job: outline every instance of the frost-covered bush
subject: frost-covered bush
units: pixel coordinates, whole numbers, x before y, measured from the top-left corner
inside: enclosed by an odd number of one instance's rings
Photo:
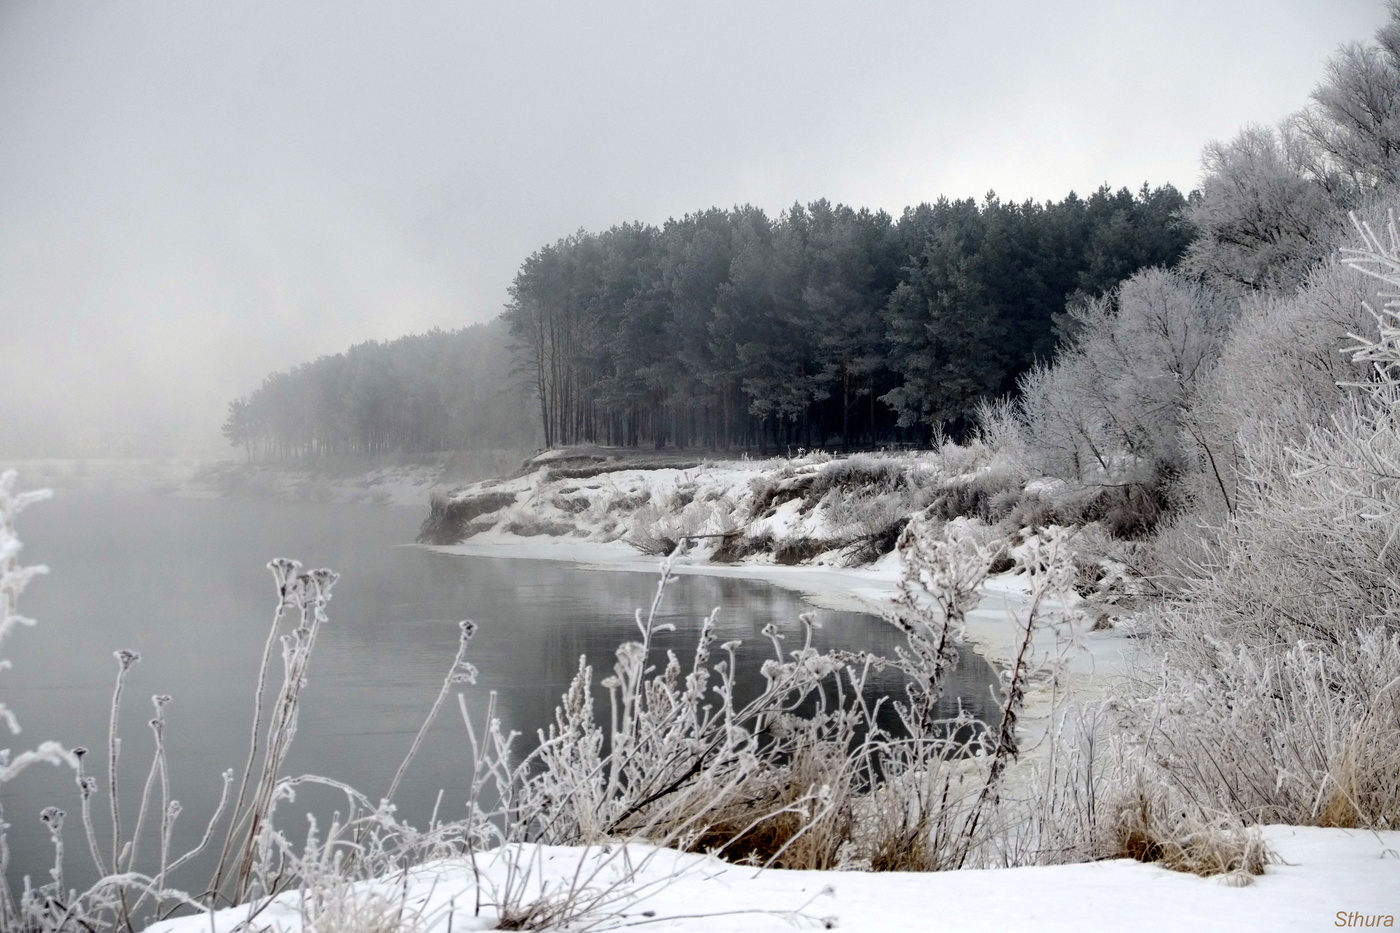
[[[23,566],[18,560],[22,546],[15,527],[15,520],[26,507],[49,497],[49,490],[40,490],[21,493],[14,491],[18,476],[12,469],[0,473],[0,674],[9,668],[9,663],[3,656],[4,643],[17,628],[35,625],[33,620],[18,613],[19,598],[33,577],[47,573],[48,568],[42,565]],[[45,742],[32,751],[14,752],[7,747],[0,751],[0,785],[11,780],[28,767],[38,763],[61,764],[76,764],[71,756],[58,742]],[[0,721],[12,736],[20,734],[20,724],[14,712],[0,698]]]
[[[1182,476],[1184,497],[1196,511],[1217,520],[1235,507],[1243,464],[1240,450],[1251,443],[1302,442],[1310,430],[1327,427],[1345,395],[1340,385],[1365,378],[1366,367],[1341,351],[1349,334],[1365,332],[1374,325],[1363,303],[1374,299],[1376,287],[1336,261],[1317,266],[1302,287],[1291,293],[1258,295],[1245,300],[1211,372],[1195,390],[1182,417],[1183,446],[1190,465]],[[1291,435],[1263,442],[1260,433]]]
[[[1069,311],[1074,343],[1062,350],[1053,365],[1037,367],[1022,379],[1020,400],[1009,406],[988,410],[984,429],[998,438],[1035,473],[1085,486],[1153,485],[1180,468],[1179,419],[1193,386],[1205,375],[1225,333],[1229,315],[1222,300],[1188,278],[1151,268],[1127,280],[1109,297],[1080,304]]]
[[[1024,471],[1012,459],[995,459],[974,472],[952,475],[941,478],[927,493],[928,504],[925,513],[930,517],[948,521],[962,517],[973,518],[989,524],[994,524],[1008,516],[1023,494],[1027,477]]]
[[[502,530],[509,534],[525,537],[543,536],[556,537],[567,535],[574,530],[574,525],[530,516],[520,515],[510,520],[503,525]]]
[[[844,537],[857,541],[883,536],[908,520],[909,516],[927,504],[927,494],[922,490],[915,490],[912,496],[907,490],[900,493],[869,493],[838,490],[828,494],[822,505],[823,513],[828,524]],[[893,539],[888,543],[893,546]]]
[[[1142,615],[1161,639],[1165,668],[1136,701],[1121,705],[1125,725],[1147,757],[1186,798],[1253,820],[1278,820],[1394,827],[1400,811],[1400,761],[1392,752],[1400,731],[1400,600],[1393,582],[1400,577],[1400,489],[1400,328],[1394,299],[1378,317],[1378,336],[1353,339],[1352,358],[1371,371],[1333,411],[1328,424],[1303,427],[1277,420],[1240,431],[1238,481],[1233,513],[1199,543],[1196,557],[1180,560],[1177,586],[1166,602]],[[1400,237],[1392,222],[1384,238],[1363,224],[1363,246],[1344,254],[1348,264],[1393,288],[1400,287]]]
[[[911,482],[910,461],[906,458],[898,459],[867,454],[856,455],[828,462],[819,469],[807,493],[808,499],[818,501],[834,491],[867,495],[895,492],[908,486]]]
[[[1335,645],[1306,641],[1280,646],[1209,641],[1202,647],[1210,653],[1186,672],[1177,668],[1139,708],[1128,711],[1142,753],[1184,798],[1209,811],[1233,814],[1257,823],[1279,822],[1394,829],[1400,826],[1400,753],[1393,738],[1400,727],[1400,634],[1371,626]]]
[[[977,472],[996,461],[1005,459],[1008,453],[1001,444],[988,441],[986,437],[976,437],[964,444],[944,443],[939,445],[936,451],[936,459],[939,474],[949,478]]]
[[[795,868],[853,867],[927,870],[1003,863],[999,839],[1012,817],[999,793],[1006,770],[1017,754],[1017,719],[1026,683],[1043,662],[1028,648],[1033,632],[1060,619],[1051,595],[1069,586],[1073,571],[1062,571],[1063,542],[1052,537],[1036,545],[1049,572],[1039,575],[1029,612],[1022,620],[1027,645],[1004,675],[1005,693],[997,721],[941,720],[933,713],[947,673],[956,663],[964,617],[975,603],[995,550],[979,542],[966,521],[945,528],[915,520],[899,538],[904,574],[892,620],[906,636],[905,646],[890,660],[812,649],[808,621],[798,644],[785,646],[783,633],[769,625],[776,655],[763,666],[764,688],[757,698],[743,703],[735,697],[733,643],[715,646],[715,618],[707,619],[692,658],[685,664],[672,652],[659,670],[646,665],[659,633],[654,611],[638,618],[640,640],[619,647],[613,673],[602,681],[613,714],[601,724],[595,716],[591,670],[584,663],[537,750],[518,767],[510,824],[530,838],[569,845],[625,837],[718,853],[730,859]],[[905,696],[873,704],[862,688],[874,666],[891,666],[904,674]],[[900,727],[882,726],[878,706],[892,701]]]
[[[713,536],[722,536],[737,530],[732,514],[733,506],[726,498],[703,500],[692,500],[675,511],[657,505],[647,504],[636,510],[629,519],[629,530],[626,536],[627,542],[643,553],[658,556],[670,555],[682,544],[690,545]]]
[[[16,493],[17,473],[11,469],[0,473],[0,648],[17,627],[33,625],[35,621],[18,613],[19,597],[34,577],[48,572],[44,565],[23,566],[18,560],[22,546],[15,527],[15,519],[27,507],[48,497],[48,490]],[[0,812],[0,925],[7,929],[17,929],[36,915],[44,915],[48,898],[65,896],[61,872],[51,885],[43,885],[37,891],[27,888],[18,899],[5,870],[8,860],[4,815]],[[37,764],[77,767],[76,757],[59,742],[46,740],[33,749],[15,752],[8,745],[0,751],[0,787],[24,771]],[[0,697],[0,724],[12,737],[22,731],[17,716]],[[47,808],[42,818],[56,839],[61,832],[65,813],[54,808]],[[9,668],[9,663],[0,652],[0,674]]]

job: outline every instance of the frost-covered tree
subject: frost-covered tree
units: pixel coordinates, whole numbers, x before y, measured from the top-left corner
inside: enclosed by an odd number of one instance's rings
[[[1189,248],[1187,265],[1218,287],[1237,292],[1297,285],[1311,267],[1330,251],[1342,192],[1322,184],[1308,166],[1313,162],[1308,141],[1290,121],[1276,127],[1250,126],[1229,143],[1208,143],[1201,158],[1204,172],[1199,196],[1184,213],[1199,234]]]
[[[1400,179],[1400,0],[1388,2],[1389,20],[1377,33],[1375,45],[1351,44],[1343,47],[1327,62],[1325,80],[1312,92],[1313,104],[1274,127],[1251,126],[1227,143],[1211,142],[1203,152],[1201,193],[1185,214],[1200,234],[1192,246],[1187,264],[1219,286],[1236,292],[1265,289],[1288,290],[1301,283],[1311,268],[1336,248],[1347,233],[1344,212],[1364,205]]]
[[[1327,64],[1325,81],[1312,93],[1313,103],[1298,119],[1299,128],[1324,156],[1331,169],[1345,175],[1358,187],[1375,187],[1400,183],[1400,0],[1388,0],[1389,21],[1376,33],[1377,45],[1368,46],[1355,43],[1342,47]]]
[[[1159,269],[1149,269],[1135,275],[1107,297],[1077,304],[1068,311],[1075,337],[1051,365],[1039,366],[1022,380],[1022,398],[1013,410],[1025,456],[1041,473],[1085,485],[1151,484],[1181,468],[1180,419],[1194,386],[1204,377],[1224,335],[1229,316],[1228,305],[1202,285],[1186,277]]]
[[[1288,436],[1300,443],[1309,431],[1328,425],[1343,397],[1342,384],[1365,378],[1365,368],[1340,351],[1350,333],[1364,333],[1372,324],[1363,302],[1374,298],[1374,286],[1337,263],[1329,262],[1316,267],[1302,287],[1288,294],[1264,294],[1245,299],[1211,370],[1192,393],[1182,417],[1184,452],[1195,467],[1184,476],[1185,490],[1197,513],[1216,522],[1235,507],[1243,471],[1242,446],[1262,431]]]
[[[1400,728],[1400,551],[1395,545],[1400,533],[1400,421],[1400,235],[1392,222],[1383,236],[1364,225],[1361,246],[1343,253],[1346,263],[1379,281],[1391,300],[1363,335],[1350,338],[1347,369],[1297,353],[1249,360],[1262,369],[1280,361],[1287,379],[1315,365],[1345,378],[1332,394],[1317,391],[1323,376],[1303,380],[1300,389],[1312,398],[1285,400],[1269,408],[1260,401],[1269,388],[1245,383],[1236,374],[1219,384],[1223,409],[1236,389],[1242,402],[1269,413],[1237,424],[1234,509],[1204,537],[1185,522],[1172,535],[1197,537],[1195,555],[1175,567],[1178,590],[1147,615],[1162,643],[1161,661],[1139,699],[1119,706],[1129,733],[1161,774],[1197,805],[1250,819],[1385,828],[1400,826],[1400,759],[1393,738]],[[1298,332],[1300,323],[1324,332],[1333,324],[1325,311],[1275,303],[1250,312],[1285,311],[1283,323]],[[1329,268],[1295,297],[1300,305],[1344,296]],[[1250,319],[1230,354],[1261,348],[1259,323]]]

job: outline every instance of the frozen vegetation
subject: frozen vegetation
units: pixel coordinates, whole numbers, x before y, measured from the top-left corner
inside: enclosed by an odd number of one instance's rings
[[[985,724],[931,721],[928,715],[996,554],[959,520],[942,527],[915,517],[898,540],[899,577],[889,619],[906,635],[906,647],[887,661],[907,677],[896,728],[878,726],[859,686],[877,659],[812,651],[775,626],[764,694],[741,706],[732,697],[732,656],[707,624],[692,657],[646,667],[647,647],[659,628],[645,611],[637,615],[637,641],[620,647],[612,675],[601,681],[612,716],[595,718],[592,671],[581,669],[537,747],[500,732],[496,719],[462,723],[472,762],[460,788],[476,816],[463,822],[413,827],[397,821],[391,805],[343,788],[344,809],[306,827],[286,827],[278,809],[316,776],[282,776],[314,647],[336,576],[274,560],[275,604],[245,767],[227,773],[223,794],[195,851],[171,852],[169,829],[182,815],[163,765],[164,697],[155,697],[154,745],[133,768],[118,736],[99,754],[49,743],[11,759],[11,769],[48,763],[76,768],[81,792],[79,857],[92,860],[104,877],[85,892],[65,888],[64,812],[44,811],[56,841],[51,879],[32,879],[5,905],[7,929],[63,930],[141,927],[171,910],[206,903],[205,889],[238,906],[156,924],[164,931],[302,930],[605,929],[642,923],[676,929],[897,928],[918,925],[931,903],[951,922],[974,929],[1034,922],[1045,929],[1098,928],[1147,912],[1140,926],[1167,929],[1190,917],[1223,920],[1236,929],[1306,928],[1336,915],[1383,916],[1400,833],[1251,826],[1219,813],[1179,822],[1126,748],[1094,749],[1101,719],[1081,709],[1045,738],[1055,750],[1023,761],[1016,738],[1028,683],[1055,670],[1063,657],[1036,649],[1032,635],[1046,630],[1070,640],[1085,622],[1069,595],[1074,579],[1063,532],[1048,532],[1024,543],[1021,558],[1034,568],[1015,624],[1024,641],[1009,665],[1000,716]],[[16,597],[36,571],[19,565],[13,517],[37,496],[13,496],[13,473],[3,489],[6,631],[17,622]],[[468,622],[423,729],[476,674],[468,658],[474,628]],[[202,849],[221,853],[214,878],[191,889],[180,869]],[[135,813],[111,805],[120,780],[144,784]],[[122,705],[122,685],[138,656],[119,650],[113,712]],[[1177,900],[1181,911],[1149,912],[1165,896]],[[282,674],[275,674],[274,648],[281,639]],[[406,751],[399,773],[411,767],[416,741]],[[1003,872],[947,871],[998,866]]]
[[[148,773],[123,777],[115,734],[103,755],[43,743],[6,757],[0,775],[44,762],[78,770],[82,812],[44,811],[56,843],[51,877],[11,881],[0,905],[7,930],[61,931],[159,924],[161,931],[446,931],[462,929],[925,929],[1295,929],[1391,927],[1400,908],[1400,490],[1400,194],[1400,3],[1372,46],[1342,49],[1307,111],[1207,149],[1202,194],[1183,209],[1196,234],[1179,269],[1141,269],[1102,295],[1079,295],[1056,322],[1062,340],[1053,361],[1027,370],[1005,401],[983,401],[968,439],[920,453],[802,454],[775,460],[708,460],[665,449],[645,459],[600,448],[546,451],[514,476],[435,494],[421,539],[443,549],[663,568],[661,586],[676,572],[754,573],[882,611],[904,640],[891,658],[812,649],[803,619],[765,631],[774,646],[757,700],[735,699],[733,650],[707,622],[692,653],[649,664],[656,610],[638,609],[635,633],[600,679],[583,661],[550,724],[534,737],[503,734],[497,717],[462,722],[465,767],[454,793],[472,813],[462,822],[406,826],[383,801],[342,786],[343,809],[305,826],[286,826],[279,808],[314,777],[283,775],[300,694],[336,575],[274,560],[276,602],[243,768],[230,773],[204,842],[219,864],[210,880],[179,877],[182,854],[138,842],[180,816],[162,770],[163,700],[157,696]],[[932,716],[947,673],[971,642],[1001,669],[1001,701],[986,721]],[[12,475],[3,495],[4,635],[18,624],[17,597],[34,572],[19,565]],[[458,686],[474,681],[468,622],[426,723],[452,711]],[[904,690],[876,701],[861,690],[873,669],[898,672]],[[103,880],[84,892],[69,889],[66,859],[92,860]],[[552,416],[591,416],[567,372]],[[118,808],[117,781],[145,781],[138,813]],[[119,652],[115,707],[135,655]]]

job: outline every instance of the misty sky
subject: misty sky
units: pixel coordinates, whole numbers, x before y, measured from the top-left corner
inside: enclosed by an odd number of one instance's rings
[[[363,341],[482,321],[497,314],[523,257],[569,232],[747,202],[777,211],[818,197],[893,211],[940,195],[1048,199],[1100,185],[1196,184],[1201,144],[1301,108],[1339,43],[1369,39],[1386,16],[1381,0],[1231,0],[788,3],[573,2],[569,3],[64,3],[0,1],[0,453],[42,425],[73,438],[154,429],[204,452],[223,452],[217,431],[229,399],[254,389],[265,374]]]

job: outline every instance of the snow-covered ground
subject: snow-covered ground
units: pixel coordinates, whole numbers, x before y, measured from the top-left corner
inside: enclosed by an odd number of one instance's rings
[[[1264,874],[1239,885],[1129,860],[1108,860],[1065,865],[924,873],[762,871],[709,857],[638,845],[591,847],[514,846],[464,858],[430,862],[378,880],[349,885],[328,882],[263,903],[158,923],[156,933],[333,930],[449,931],[499,929],[612,929],[633,927],[697,931],[756,931],[793,929],[1007,931],[1273,931],[1392,927],[1400,910],[1400,833],[1270,825],[1260,831],[1273,856]],[[867,531],[889,517],[889,506],[922,500],[892,488],[884,498],[840,491],[812,495],[812,475],[831,468],[820,460],[610,470],[601,472],[540,469],[514,479],[473,484],[446,501],[467,504],[467,541],[438,547],[445,553],[564,561],[610,571],[656,572],[661,559],[638,550],[670,535],[728,535],[697,540],[674,561],[673,572],[753,577],[798,591],[816,605],[878,613],[887,608],[901,571],[892,553],[852,567],[848,518]],[[1058,684],[1032,683],[1020,737],[1024,746],[1037,747],[1052,709],[1097,700],[1130,662],[1138,642],[1110,627],[1081,632]],[[969,619],[968,637],[995,664],[1012,656],[1028,588],[1025,568],[1018,565],[987,580],[983,602]],[[768,546],[720,563],[713,560],[723,544],[739,537],[766,537]],[[805,563],[781,564],[772,542],[801,539],[831,544],[799,551]],[[1043,633],[1037,648],[1047,655],[1059,649],[1053,635]],[[901,469],[938,472],[944,464],[908,462]]]
[[[305,930],[401,930],[419,933],[537,927],[501,927],[502,904],[519,909],[551,897],[561,906],[572,893],[578,929],[640,928],[701,933],[836,928],[851,931],[957,931],[963,933],[1084,933],[1224,931],[1271,933],[1361,927],[1393,927],[1400,910],[1400,832],[1372,832],[1272,825],[1262,831],[1276,858],[1266,873],[1243,888],[1126,859],[1054,866],[930,873],[884,873],[754,870],[707,857],[639,846],[591,848],[516,847],[478,855],[476,872],[467,858],[431,862],[389,878],[324,892],[319,900],[289,893],[259,907],[251,924],[247,906],[151,926],[152,933],[288,933]],[[362,922],[375,917],[401,917],[401,926],[354,925],[343,919],[358,914]]]

